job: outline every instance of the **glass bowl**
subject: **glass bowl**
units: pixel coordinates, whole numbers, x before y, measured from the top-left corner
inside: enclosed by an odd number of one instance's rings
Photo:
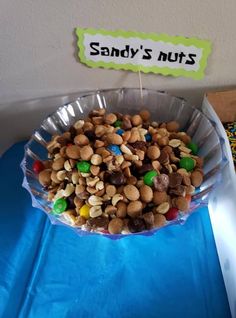
[[[104,235],[110,238],[118,238],[129,235],[151,235],[159,229],[154,229],[138,233],[123,234],[113,235],[102,232],[90,232],[74,226],[70,225],[67,220],[63,217],[63,212],[59,217],[49,214],[52,208],[52,203],[47,201],[47,193],[40,184],[37,177],[33,171],[32,166],[35,160],[47,160],[47,151],[46,146],[47,142],[51,140],[51,135],[60,134],[66,131],[79,119],[85,118],[91,110],[98,108],[106,108],[108,112],[117,112],[133,114],[144,108],[150,110],[152,121],[163,122],[174,120],[178,121],[180,125],[180,129],[186,131],[199,148],[198,155],[204,158],[204,180],[201,186],[194,191],[189,213],[179,213],[178,219],[171,221],[165,225],[182,224],[193,211],[197,210],[200,205],[207,204],[207,199],[208,195],[212,189],[219,180],[221,173],[223,159],[223,155],[219,137],[213,125],[204,114],[183,99],[178,97],[172,96],[166,93],[151,89],[143,89],[142,92],[136,88],[121,88],[117,89],[98,90],[86,93],[81,93],[75,101],[58,108],[58,110],[44,120],[39,129],[35,131],[26,145],[24,157],[21,165],[24,175],[23,185],[31,195],[33,206],[42,210],[47,214],[53,224],[61,224],[72,227],[80,235],[88,235],[97,234]]]

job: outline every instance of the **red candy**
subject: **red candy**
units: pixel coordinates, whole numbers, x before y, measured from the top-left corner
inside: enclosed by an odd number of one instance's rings
[[[34,172],[37,174],[39,174],[42,170],[46,169],[45,168],[42,162],[38,160],[37,160],[33,163],[33,167],[32,167]]]
[[[178,209],[176,208],[170,208],[169,210],[165,215],[166,219],[169,221],[176,219],[178,215]]]

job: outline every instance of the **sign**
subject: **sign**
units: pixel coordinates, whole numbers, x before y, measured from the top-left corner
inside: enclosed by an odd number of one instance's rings
[[[211,51],[211,42],[195,38],[187,38],[180,36],[171,36],[164,34],[129,32],[120,30],[114,31],[91,29],[85,29],[77,28],[76,33],[78,38],[79,58],[81,62],[92,68],[100,67],[107,68],[128,70],[136,72],[141,71],[147,73],[154,73],[166,75],[190,77],[198,80],[204,78],[204,73],[207,63],[207,59]]]

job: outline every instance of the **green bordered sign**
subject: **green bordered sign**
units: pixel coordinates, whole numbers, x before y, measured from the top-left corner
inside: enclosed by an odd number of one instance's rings
[[[209,41],[196,38],[187,38],[180,36],[171,36],[164,34],[145,33],[122,31],[124,30],[113,31],[93,29],[87,29],[77,28],[76,31],[78,38],[79,58],[81,62],[92,68],[97,68],[97,67],[128,70],[136,72],[141,71],[145,73],[154,73],[166,75],[190,77],[198,80],[204,78],[204,73],[207,63],[207,59],[211,51],[211,44]]]

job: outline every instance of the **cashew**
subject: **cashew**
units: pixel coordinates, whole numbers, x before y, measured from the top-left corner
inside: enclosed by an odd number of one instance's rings
[[[64,170],[60,170],[62,171],[58,171],[56,175],[56,176],[59,181],[63,181],[65,179],[66,175],[66,171]]]
[[[90,208],[89,213],[90,217],[95,218],[101,215],[102,215],[102,210],[100,206],[94,206]]]
[[[118,194],[115,194],[112,198],[112,205],[115,206],[116,206],[117,203],[121,200],[123,200],[123,196],[122,195],[117,193]]]
[[[186,147],[182,146],[181,147],[180,145],[179,150],[186,153],[191,153],[192,150]]]
[[[64,195],[65,197],[69,197],[75,190],[75,188],[73,184],[71,183],[67,184],[67,185],[64,191]]]
[[[94,177],[96,178],[88,177],[90,178],[86,178],[86,180],[87,186],[92,187],[94,187],[99,180],[100,180],[99,177]]]
[[[70,164],[69,160],[66,160],[64,164],[64,167],[66,171],[72,171],[72,168]]]
[[[179,147],[181,144],[181,140],[177,139],[171,139],[169,142],[169,146],[173,147],[174,148]]]
[[[98,181],[100,182],[97,182],[95,186],[96,190],[100,190],[104,189],[104,182],[102,181]]]
[[[132,155],[132,151],[125,145],[123,143],[120,147],[120,150],[125,154]]]
[[[84,125],[85,121],[84,123],[84,120],[79,120],[74,124],[74,128],[77,129],[81,129]]]
[[[74,171],[72,173],[71,179],[73,184],[78,184],[79,182],[79,176],[78,172]]]
[[[100,197],[93,195],[89,197],[88,202],[91,206],[98,206],[103,204],[103,199]]]

